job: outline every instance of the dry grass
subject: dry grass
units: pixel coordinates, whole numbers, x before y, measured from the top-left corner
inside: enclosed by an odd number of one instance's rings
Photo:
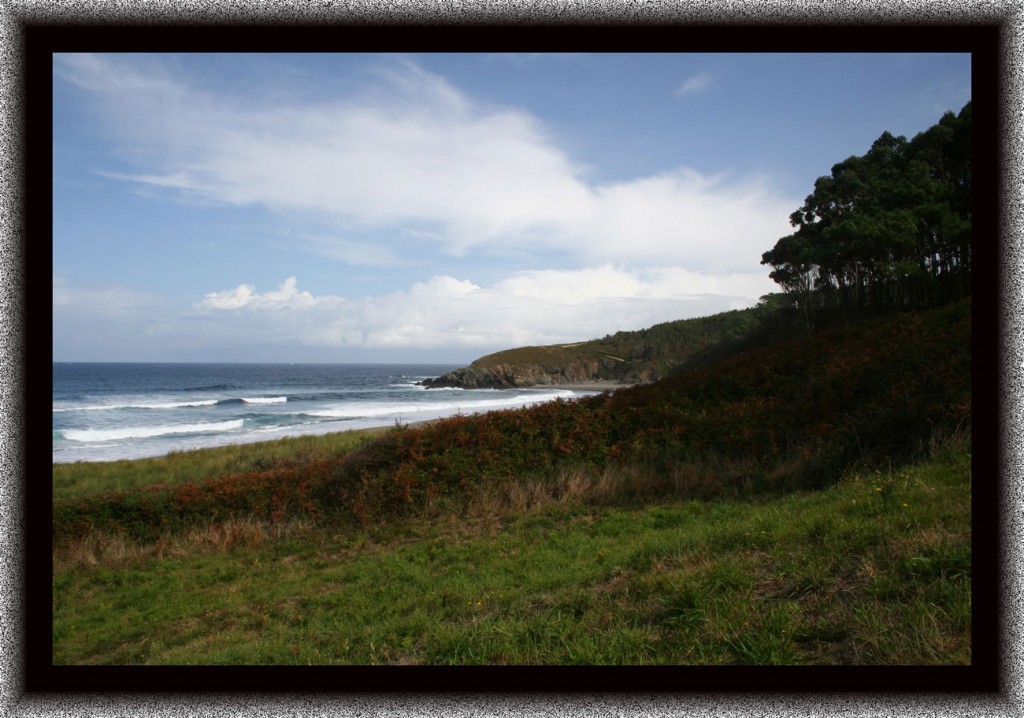
[[[534,478],[482,485],[467,501],[465,515],[481,517],[541,511],[552,507],[582,505],[603,506],[652,498],[691,498],[713,494],[722,484],[741,480],[749,475],[749,468],[736,462],[713,467],[707,467],[689,463],[680,463],[661,472],[640,466],[571,467],[562,470],[553,478]]]
[[[497,530],[496,520],[510,515],[545,511],[550,508],[586,505],[603,506],[655,497],[688,498],[708,490],[724,476],[729,477],[743,473],[736,467],[716,467],[715,472],[688,464],[680,464],[665,472],[656,472],[638,466],[578,467],[564,469],[553,478],[534,478],[483,484],[459,506],[437,502],[424,506],[418,518],[456,521],[465,527],[476,526],[474,533]],[[237,548],[251,548],[276,540],[294,538],[315,528],[312,522],[301,518],[278,524],[250,518],[238,518],[163,534],[153,543],[137,542],[121,534],[95,533],[54,549],[54,572],[93,566],[122,567],[147,559],[221,553]]]
[[[161,535],[155,543],[140,543],[117,534],[93,533],[65,546],[55,547],[53,558],[53,571],[57,573],[81,567],[123,567],[151,558],[169,558],[193,555],[207,555],[226,552],[236,548],[253,548],[270,541],[299,537],[310,530],[311,524],[307,521],[298,519],[285,523],[272,524],[266,521],[245,518],[194,527],[182,532]]]
[[[365,528],[346,523],[276,526],[255,521],[224,522],[166,537],[143,549],[113,537],[83,542],[65,551],[54,579],[54,661],[59,664],[450,664],[890,664],[965,664],[971,661],[970,476],[962,456],[852,476],[818,492],[792,492],[767,502],[725,497],[712,503],[667,497],[668,492],[698,491],[709,478],[698,466],[680,465],[662,473],[633,467],[572,469],[546,480],[495,483],[426,520],[375,523]],[[668,500],[643,500],[644,493],[661,492]]]
[[[459,524],[472,535],[496,531],[504,518],[518,514],[542,512],[555,507],[607,506],[666,499],[707,499],[722,495],[723,490],[741,495],[758,470],[752,461],[716,458],[702,463],[680,462],[661,470],[639,465],[576,466],[564,468],[553,477],[535,477],[496,482],[481,481],[469,495],[455,501],[444,499],[427,502],[413,518]],[[154,544],[137,543],[119,534],[92,534],[54,551],[54,570],[58,572],[81,566],[124,566],[143,559],[219,553],[238,547],[253,547],[284,538],[293,538],[316,528],[308,519],[298,519],[276,524],[247,517],[190,528],[185,531],[163,535]],[[762,486],[783,486],[805,468],[806,461],[796,459],[781,464],[763,477]],[[964,451],[970,444],[967,432],[955,432],[932,443],[931,453],[936,456],[951,451]]]

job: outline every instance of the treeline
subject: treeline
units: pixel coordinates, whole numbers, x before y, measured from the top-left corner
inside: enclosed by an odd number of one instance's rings
[[[773,248],[763,254],[761,263],[772,266],[771,278],[784,289],[799,309],[808,329],[902,309],[932,307],[967,297],[971,292],[971,103],[966,104],[957,116],[948,111],[937,124],[910,139],[885,132],[864,156],[853,156],[833,167],[830,176],[820,177],[803,205],[789,217],[796,232],[779,240]]]

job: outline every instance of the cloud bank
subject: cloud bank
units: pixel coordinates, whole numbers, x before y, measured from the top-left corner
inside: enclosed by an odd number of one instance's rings
[[[608,265],[579,271],[553,270],[518,272],[487,287],[447,275],[435,275],[404,290],[383,295],[352,300],[333,295],[315,296],[297,290],[295,277],[288,278],[277,290],[259,293],[247,285],[206,295],[196,307],[210,318],[212,313],[232,313],[239,329],[275,326],[273,334],[285,343],[342,348],[463,348],[483,351],[535,343],[554,343],[595,338],[620,330],[633,330],[685,316],[705,315],[750,305],[748,298],[770,292],[769,281],[759,274],[705,275],[677,268],[637,271]]]
[[[639,271],[607,265],[583,270],[550,270],[519,272],[485,287],[450,275],[436,275],[397,292],[355,299],[334,295],[314,295],[298,288],[298,278],[289,276],[277,288],[264,291],[246,284],[205,294],[188,307],[175,307],[150,296],[118,287],[78,287],[62,277],[54,278],[55,356],[74,354],[84,360],[100,356],[109,344],[129,348],[122,361],[187,360],[197,352],[231,361],[260,360],[250,352],[260,345],[285,356],[296,348],[318,348],[322,360],[353,350],[450,350],[454,361],[467,361],[483,353],[524,345],[558,343],[598,338],[620,330],[634,330],[687,316],[701,316],[749,306],[749,297],[767,293],[769,281],[760,274],[707,275],[673,267]]]
[[[264,207],[294,217],[315,218],[338,239],[310,244],[309,250],[358,261],[361,234],[399,227],[453,256],[515,251],[568,253],[589,264],[680,265],[695,271],[751,271],[763,250],[788,231],[787,219],[794,198],[781,198],[763,178],[708,177],[681,166],[659,175],[600,184],[588,182],[586,168],[566,155],[540,120],[519,108],[480,105],[444,79],[407,62],[395,62],[380,71],[382,82],[373,92],[279,106],[197,90],[154,68],[104,56],[61,55],[56,66],[60,77],[97,97],[118,137],[124,157],[140,166],[141,172],[108,171],[106,175],[172,194],[181,201]],[[698,91],[711,81],[705,74],[686,81],[679,93]]]
[[[379,84],[333,97],[293,95],[289,101],[203,89],[148,57],[76,55],[55,56],[55,77],[89,97],[117,151],[96,172],[173,202],[258,209],[283,221],[292,249],[345,264],[388,268],[404,264],[404,250],[415,246],[420,256],[474,258],[484,267],[489,259],[514,256],[531,271],[490,273],[490,280],[431,268],[398,290],[357,297],[303,290],[289,268],[275,290],[250,283],[207,288],[185,306],[135,294],[126,288],[79,286],[55,277],[55,356],[102,357],[101,342],[136,352],[124,360],[187,360],[196,355],[230,360],[262,360],[255,347],[312,347],[343,356],[344,350],[454,349],[476,354],[514,346],[584,340],[667,321],[748,306],[776,288],[758,262],[762,252],[790,230],[787,219],[795,199],[781,197],[763,177],[708,176],[686,167],[673,167],[654,175],[603,182],[589,181],[587,167],[562,149],[552,128],[522,108],[480,104],[441,77],[403,60],[378,68]],[[676,94],[698,92],[712,81],[701,74],[686,81]]]

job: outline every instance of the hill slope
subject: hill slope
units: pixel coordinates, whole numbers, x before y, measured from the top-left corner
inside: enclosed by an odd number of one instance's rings
[[[747,494],[778,488],[814,487],[835,481],[850,465],[880,466],[921,456],[935,438],[970,429],[971,381],[970,301],[930,311],[902,314],[847,326],[752,351],[653,383],[574,401],[555,401],[527,409],[458,417],[423,426],[403,428],[333,458],[281,462],[262,469],[176,486],[148,486],[126,491],[55,500],[53,530],[56,544],[100,530],[152,541],[164,532],[245,516],[277,522],[293,515],[316,521],[354,521],[364,525],[431,506],[459,507],[481,490],[514,492],[523,480],[550,481],[555,488],[576,470],[598,483],[603,471],[613,469],[629,479],[616,490],[635,497],[667,490],[688,495]]]
[[[644,383],[660,379],[704,354],[714,347],[722,347],[739,341],[767,318],[767,306],[760,305],[755,308],[725,312],[711,316],[667,322],[638,331],[620,332],[600,339],[566,344],[515,348],[481,357],[468,366],[422,383],[428,387],[503,388],[608,380],[626,383]]]
[[[972,661],[972,596],[970,452],[965,448],[916,466],[849,476],[834,487],[756,503],[740,499],[709,502],[677,500],[625,506],[584,506],[571,494],[497,517],[481,508],[448,522],[431,518],[373,525],[367,532],[340,532],[328,526],[281,541],[256,524],[228,525],[129,559],[115,553],[54,573],[53,664],[635,664],[692,665],[723,664],[905,665],[966,664]]]

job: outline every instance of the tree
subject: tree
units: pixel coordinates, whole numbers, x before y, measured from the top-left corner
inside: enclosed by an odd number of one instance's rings
[[[762,258],[761,263],[773,266],[770,275],[802,310],[808,329],[818,322],[832,322],[902,308],[930,306],[970,293],[970,110],[969,102],[958,115],[946,113],[939,123],[909,141],[885,131],[864,155],[851,157],[833,166],[830,175],[819,178],[802,206],[789,217],[796,232],[780,239]]]

